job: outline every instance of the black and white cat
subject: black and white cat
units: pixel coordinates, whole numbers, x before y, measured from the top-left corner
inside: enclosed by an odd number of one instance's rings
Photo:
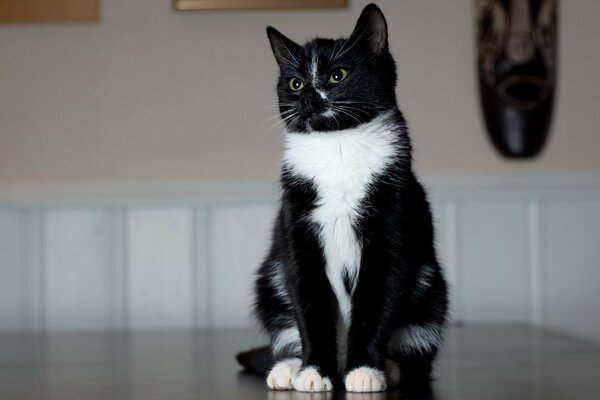
[[[364,9],[351,36],[346,40],[315,39],[301,47],[270,26],[266,29],[280,72],[277,88],[281,115],[286,124],[285,145],[281,177],[282,194],[280,211],[275,222],[271,248],[258,273],[255,290],[255,313],[271,338],[270,357],[261,348],[238,355],[238,360],[249,369],[269,368],[267,383],[271,389],[295,389],[299,391],[330,391],[338,382],[349,391],[362,392],[380,391],[400,383],[428,382],[432,363],[441,341],[447,314],[446,285],[435,254],[431,212],[424,191],[414,175],[411,164],[411,147],[403,117],[397,107],[395,92],[396,76],[395,65],[388,49],[387,24],[380,9],[372,3]]]

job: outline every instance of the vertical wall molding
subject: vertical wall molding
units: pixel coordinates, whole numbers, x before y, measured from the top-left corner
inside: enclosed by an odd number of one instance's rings
[[[30,314],[27,319],[29,321],[28,325],[32,331],[40,331],[46,328],[44,309],[44,304],[46,291],[45,284],[45,246],[43,233],[45,221],[43,208],[34,207],[28,214],[28,234],[31,241],[25,245],[29,253],[28,266],[31,274],[29,279],[31,279],[28,292],[30,296],[29,305]]]
[[[205,273],[205,277],[206,279],[203,286],[206,292],[205,299],[206,303],[205,307],[207,311],[206,318],[205,318],[207,327],[212,327],[214,319],[215,306],[212,301],[214,296],[212,292],[213,288],[212,288],[214,264],[213,253],[212,254],[214,225],[212,221],[213,210],[214,208],[210,205],[205,206],[205,213],[206,217],[205,224],[206,235],[204,243],[206,255],[205,259],[208,267]]]
[[[107,217],[107,226],[106,243],[109,253],[109,270],[110,277],[107,281],[107,290],[110,294],[107,298],[108,319],[110,323],[111,328],[117,330],[126,330],[129,326],[127,311],[127,289],[128,285],[127,276],[127,250],[128,246],[127,231],[127,210],[123,207],[108,207],[106,211]]]
[[[531,304],[531,323],[535,326],[542,326],[544,321],[543,318],[543,283],[542,246],[541,230],[542,218],[541,213],[540,200],[536,198],[529,200],[528,209],[529,247],[530,282],[531,284],[530,292]]]
[[[195,207],[193,211],[193,217],[194,221],[193,226],[193,274],[194,288],[192,293],[194,306],[193,313],[194,327],[204,329],[210,327],[210,266],[210,243],[209,212],[207,207]]]

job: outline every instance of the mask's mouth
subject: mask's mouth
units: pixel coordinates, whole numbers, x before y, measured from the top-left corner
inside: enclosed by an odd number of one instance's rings
[[[546,99],[549,93],[549,86],[546,81],[539,77],[530,75],[516,75],[507,78],[499,84],[496,90],[499,97],[506,103],[516,108],[523,110],[530,110],[536,107],[540,103]]]

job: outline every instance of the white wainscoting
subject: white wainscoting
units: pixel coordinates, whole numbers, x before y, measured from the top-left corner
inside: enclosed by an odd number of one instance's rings
[[[240,184],[190,186],[99,188],[44,188],[0,187],[0,331],[204,328],[246,327],[253,323],[250,314],[252,276],[268,246],[272,222],[277,208],[277,190],[272,184],[247,182]],[[452,286],[452,317],[458,322],[516,322],[547,326],[600,342],[600,176],[545,177],[515,178],[452,178],[427,180],[436,221],[438,251]]]

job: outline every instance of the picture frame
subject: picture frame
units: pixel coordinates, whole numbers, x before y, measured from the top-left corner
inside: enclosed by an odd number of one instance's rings
[[[99,18],[99,0],[0,0],[0,23],[10,23],[64,22],[96,22]]]
[[[195,10],[237,10],[260,9],[277,9],[312,8],[330,8],[345,7],[347,4],[347,0],[173,0],[173,5],[175,9],[180,11]]]

